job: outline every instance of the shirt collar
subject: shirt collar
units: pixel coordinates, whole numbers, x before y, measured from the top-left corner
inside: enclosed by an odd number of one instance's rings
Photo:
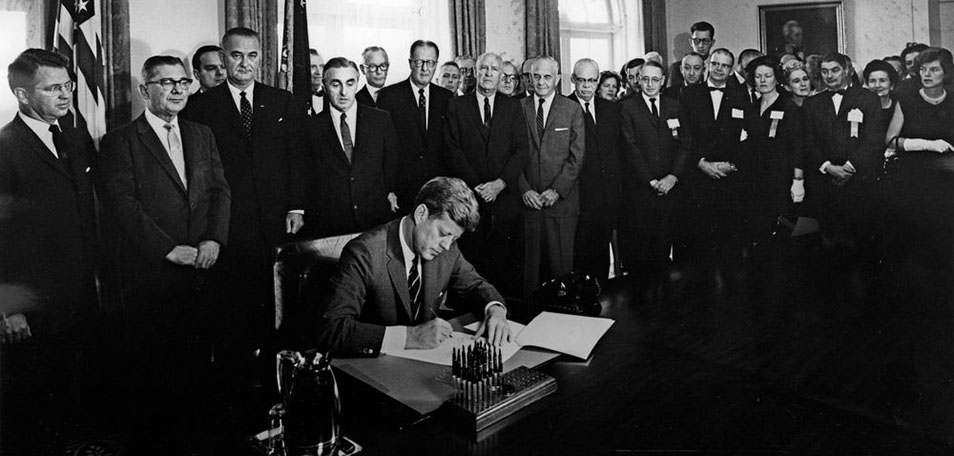
[[[723,85],[715,85],[712,81],[707,79],[706,83],[707,87],[724,88],[722,89],[727,88],[727,82],[722,84]]]
[[[546,100],[544,104],[548,106],[550,105],[552,101],[556,94],[556,90],[553,90],[547,97],[543,97],[544,100]],[[542,98],[540,97],[535,94],[533,96],[535,100],[535,104],[539,106],[539,102],[538,100]]]
[[[488,99],[492,107],[494,104],[495,99],[496,95],[496,92],[492,95],[488,97],[480,93],[479,91],[475,90],[474,92],[477,96],[478,102],[481,107],[483,105],[483,101],[484,99]]]
[[[330,104],[328,106],[331,110],[336,120],[340,122],[340,118],[343,113],[347,113],[348,119],[356,119],[356,114],[358,102],[354,102],[348,110],[343,112],[339,110]]]
[[[19,111],[17,114],[24,122],[25,124],[39,136],[42,134],[45,135],[51,135],[50,130],[49,132],[50,125],[57,125],[59,128],[58,119],[51,124],[41,120],[36,119]]]
[[[415,256],[404,234],[404,228],[405,220],[410,221],[408,217],[404,216],[401,220],[399,227],[399,239],[401,246],[405,264],[405,271],[408,272],[411,266],[411,261]]]
[[[423,87],[419,87],[409,78],[408,80],[411,87],[415,96],[415,97],[419,96],[419,90],[422,89],[424,90],[424,94],[426,98],[429,97],[429,93],[430,83],[427,84]]]
[[[178,118],[177,116],[169,122],[167,122],[157,116],[148,109],[145,109],[144,114],[147,122],[156,132],[163,132],[167,123],[171,124],[177,129],[179,129]]]
[[[230,81],[226,80],[226,84],[228,84],[229,89],[232,94],[234,98],[239,99],[241,95],[240,95],[243,90],[246,94],[247,98],[249,98],[253,96],[255,85],[255,81],[250,85],[244,89],[240,89],[233,85]]]

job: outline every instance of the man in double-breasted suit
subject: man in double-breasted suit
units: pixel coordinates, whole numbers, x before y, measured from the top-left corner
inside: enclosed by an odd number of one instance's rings
[[[619,105],[595,96],[599,77],[599,68],[594,60],[582,59],[575,64],[571,78],[575,88],[569,99],[578,103],[583,107],[585,128],[586,159],[583,163],[579,178],[580,198],[580,222],[576,233],[574,268],[595,276],[604,281],[608,279],[609,265],[609,244],[616,225],[621,193],[620,182],[620,114]]]
[[[642,279],[650,281],[657,279],[663,274],[673,240],[672,218],[680,202],[692,140],[686,117],[677,100],[659,95],[665,80],[662,66],[655,62],[647,62],[643,67],[639,80],[641,94],[623,101],[621,109],[621,123],[624,153],[623,172],[636,178],[624,180],[625,207],[621,233],[623,260],[629,270]]]
[[[523,257],[521,203],[519,188],[519,177],[527,158],[528,140],[523,113],[519,102],[497,92],[497,86],[503,70],[501,58],[496,54],[488,53],[477,57],[477,89],[472,93],[451,99],[448,104],[444,129],[450,174],[463,180],[476,192],[481,212],[481,224],[474,232],[465,234],[460,241],[461,251],[472,261],[479,272],[490,279],[499,289],[509,296],[519,296],[522,292],[520,268]]]
[[[409,211],[419,188],[430,179],[446,173],[446,160],[444,152],[443,121],[447,103],[455,94],[431,82],[439,57],[439,50],[436,44],[430,41],[418,40],[411,45],[409,61],[411,73],[408,79],[384,88],[378,94],[378,108],[389,112],[397,133],[400,147],[399,152],[397,189],[398,203],[403,214]]]
[[[74,84],[67,69],[68,59],[56,53],[38,49],[28,49],[19,55],[9,67],[9,83],[20,109],[14,119],[0,130],[0,285],[13,288],[20,304],[17,309],[8,308],[9,302],[2,302],[4,317],[0,322],[0,370],[0,390],[4,403],[0,410],[0,454],[49,454],[62,452],[64,448],[55,448],[54,442],[65,438],[63,425],[78,417],[66,418],[79,369],[78,356],[87,346],[93,320],[90,316],[97,306],[93,272],[96,232],[91,175],[95,151],[92,139],[84,129],[74,129],[61,121],[70,108]]]
[[[329,100],[329,108],[307,123],[308,143],[306,158],[309,169],[306,230],[311,236],[322,237],[361,232],[370,229],[391,219],[397,207],[394,185],[396,179],[398,152],[397,140],[389,114],[355,102],[358,78],[357,66],[352,62],[340,56],[326,62],[324,74],[324,91]]]
[[[411,214],[375,228],[348,243],[342,252],[338,270],[320,301],[319,346],[330,349],[339,356],[373,356],[395,350],[434,348],[453,334],[453,330],[448,322],[436,316],[436,312],[447,290],[459,294],[484,318],[476,336],[485,334],[491,343],[498,344],[511,338],[502,297],[493,286],[482,278],[460,252],[455,241],[466,231],[476,230],[480,216],[474,195],[460,179],[437,177],[425,184],[418,194]]]
[[[524,206],[524,233],[525,245],[524,268],[524,293],[528,295],[537,289],[542,281],[568,273],[573,269],[574,242],[580,213],[578,176],[583,163],[585,150],[585,130],[582,109],[579,104],[557,94],[555,89],[560,75],[558,63],[551,57],[542,57],[535,60],[531,68],[531,76],[535,91],[535,95],[521,100],[527,125],[530,146],[528,158],[518,183]]]

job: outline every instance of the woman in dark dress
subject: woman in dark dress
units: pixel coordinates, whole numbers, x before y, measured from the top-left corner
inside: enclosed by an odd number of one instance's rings
[[[889,247],[894,255],[910,255],[933,266],[951,267],[954,250],[954,145],[954,96],[945,89],[954,79],[954,64],[950,50],[930,47],[917,57],[915,72],[920,75],[922,89],[899,93],[897,106],[886,135],[886,143],[897,150],[900,158],[896,168],[886,180],[889,216]],[[905,259],[895,257],[896,262]]]
[[[878,95],[881,102],[882,110],[882,118],[884,122],[884,128],[888,127],[892,118],[896,103],[894,93],[899,77],[893,66],[889,63],[882,60],[873,60],[867,64],[863,71],[864,80],[867,89]]]
[[[779,216],[791,213],[792,202],[804,195],[804,175],[801,167],[804,144],[802,130],[801,114],[798,107],[789,95],[779,91],[781,71],[776,60],[770,57],[760,57],[750,62],[746,70],[748,83],[761,93],[760,103],[749,107],[744,113],[743,148],[749,170],[757,170],[748,175],[749,215],[748,222],[751,241],[757,242],[765,240],[773,234]]]

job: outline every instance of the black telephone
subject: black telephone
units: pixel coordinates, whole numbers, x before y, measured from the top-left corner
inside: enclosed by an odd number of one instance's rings
[[[531,300],[542,311],[547,311],[570,314],[590,316],[598,316],[603,310],[599,299],[601,292],[600,284],[596,278],[582,272],[574,271],[546,282],[532,295]]]

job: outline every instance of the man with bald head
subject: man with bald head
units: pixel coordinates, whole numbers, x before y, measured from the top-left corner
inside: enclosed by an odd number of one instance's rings
[[[705,61],[699,53],[691,52],[684,56],[679,65],[678,70],[673,70],[682,76],[680,81],[669,86],[666,91],[666,94],[678,100],[681,99],[684,89],[702,83],[705,76]]]
[[[616,218],[621,193],[619,168],[620,164],[620,116],[619,105],[595,96],[599,79],[599,67],[595,61],[587,58],[576,61],[571,78],[575,90],[568,98],[579,103],[584,113],[585,137],[585,160],[582,166],[579,179],[580,201],[580,222],[576,234],[574,260],[575,268],[604,280],[608,279],[609,263],[609,245],[612,232],[617,227]]]
[[[385,85],[389,68],[389,60],[387,52],[382,48],[378,46],[369,46],[362,53],[362,63],[359,67],[366,79],[366,84],[355,96],[356,101],[361,104],[372,107],[377,107],[377,100],[379,92]]]
[[[444,133],[448,154],[450,173],[462,179],[476,194],[482,220],[474,232],[465,234],[460,241],[461,250],[474,264],[478,272],[487,277],[507,296],[519,296],[522,289],[518,267],[522,261],[522,243],[521,202],[519,188],[519,177],[527,158],[528,141],[524,118],[519,102],[498,92],[503,64],[498,54],[486,53],[478,57],[476,65],[476,89],[473,93],[451,99],[448,103]]]
[[[576,230],[580,212],[578,179],[585,155],[585,137],[584,114],[580,104],[558,95],[556,89],[560,76],[559,64],[553,57],[545,56],[535,60],[531,68],[531,79],[534,85],[534,95],[521,100],[529,137],[529,157],[519,181],[519,188],[524,205],[524,292],[529,295],[544,281],[572,271]]]

